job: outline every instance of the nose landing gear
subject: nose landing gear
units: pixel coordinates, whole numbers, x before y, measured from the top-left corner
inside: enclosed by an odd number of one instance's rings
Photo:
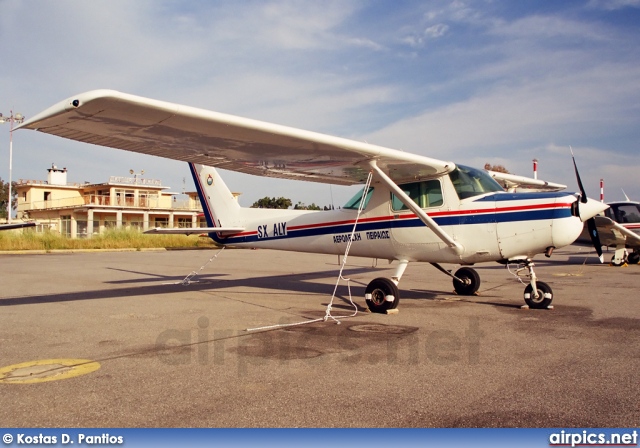
[[[530,308],[537,309],[544,309],[549,308],[553,298],[553,293],[551,288],[546,282],[538,281],[533,268],[534,266],[532,259],[527,259],[522,261],[523,267],[516,270],[516,277],[521,272],[527,269],[530,282],[526,287],[524,291],[524,298],[525,302]]]

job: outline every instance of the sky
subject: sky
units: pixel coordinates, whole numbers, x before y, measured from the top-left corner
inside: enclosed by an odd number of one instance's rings
[[[11,111],[30,117],[75,94],[103,88],[343,137],[477,167],[487,163],[503,165],[513,173],[532,177],[532,159],[538,159],[538,177],[578,190],[569,147],[573,149],[588,196],[599,199],[599,179],[604,179],[606,201],[625,199],[622,190],[632,199],[640,199],[640,0],[529,1],[489,0],[414,0],[230,1],[98,0],[18,1],[0,0],[0,111],[7,117]],[[68,169],[68,182],[106,182],[110,176],[128,176],[130,170],[145,172],[144,178],[159,179],[174,192],[195,191],[186,163],[76,142],[27,130],[14,131],[12,179],[45,180],[51,164]],[[263,196],[289,198],[295,203],[341,206],[358,188],[271,179],[224,171],[220,172],[232,191],[241,192],[240,205],[248,206]],[[0,125],[0,178],[8,180],[10,124]]]

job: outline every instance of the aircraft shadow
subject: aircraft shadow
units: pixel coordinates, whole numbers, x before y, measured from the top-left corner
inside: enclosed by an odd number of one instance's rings
[[[117,284],[135,284],[155,282],[151,285],[135,286],[113,289],[101,289],[17,297],[0,298],[0,307],[5,306],[66,302],[112,298],[151,296],[190,291],[207,291],[242,287],[274,291],[267,293],[262,291],[255,294],[274,294],[287,291],[296,293],[300,295],[309,294],[332,294],[335,283],[319,283],[312,280],[320,278],[336,278],[337,271],[333,270],[295,275],[288,274],[275,276],[256,277],[237,279],[223,279],[224,274],[213,274],[199,275],[194,278],[195,282],[188,284],[180,284],[185,276],[167,276],[134,271],[119,270],[148,276],[152,278],[121,280],[106,283]],[[337,299],[349,305],[348,290],[345,282],[341,281],[336,294]],[[351,280],[351,292],[353,297],[359,298],[364,296],[364,287]],[[358,268],[356,269],[347,269],[342,273],[347,277],[356,273],[369,272],[370,268]]]
[[[226,290],[231,293],[234,288],[257,288],[256,295],[293,293],[298,300],[301,296],[323,294],[330,297],[333,292],[337,275],[336,269],[306,273],[231,279],[224,278],[226,274],[217,273],[199,274],[193,277],[191,283],[183,284],[184,276],[165,275],[114,268],[107,269],[139,275],[146,277],[132,279],[109,281],[104,283],[115,285],[133,285],[121,288],[100,289],[16,297],[0,298],[0,306],[30,305],[116,298],[154,296],[184,292]],[[336,296],[332,307],[343,310],[353,310],[355,305],[359,311],[364,311],[363,301],[366,284],[352,279],[349,284],[354,306],[349,299],[349,289],[346,281],[341,280],[336,291]],[[451,291],[443,291],[401,288],[401,301],[436,300],[447,294],[456,294]],[[496,306],[515,307],[515,305],[489,301],[460,296],[459,301]],[[355,274],[371,272],[371,268],[358,267],[344,270],[343,275],[346,279]],[[330,283],[319,283],[316,279],[332,279]],[[329,305],[327,300],[323,305]]]

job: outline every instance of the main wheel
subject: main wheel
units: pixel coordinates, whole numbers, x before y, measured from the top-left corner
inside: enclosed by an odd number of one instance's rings
[[[455,290],[458,295],[472,295],[478,291],[481,282],[480,277],[476,270],[472,268],[466,267],[462,267],[456,271],[455,275],[456,278],[453,279],[453,285]],[[460,279],[461,281],[456,280]]]
[[[551,303],[553,299],[553,293],[551,287],[547,283],[540,281],[536,281],[537,290],[538,298],[535,298],[533,294],[533,289],[531,284],[528,284],[524,292],[524,299],[526,303],[530,308],[537,309],[544,309],[548,307]]]
[[[635,251],[628,255],[628,263],[631,264],[639,264],[640,262],[640,253],[639,253]]]
[[[376,278],[369,283],[365,291],[365,296],[368,308],[373,312],[382,313],[390,309],[396,308],[399,302],[399,292],[395,283],[387,278]]]
[[[617,267],[626,266],[627,264],[628,256],[625,252],[625,254],[621,260],[616,261],[616,256],[614,255],[611,260],[611,265]]]

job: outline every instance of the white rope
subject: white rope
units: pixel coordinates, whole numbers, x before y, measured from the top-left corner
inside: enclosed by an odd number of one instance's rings
[[[197,271],[193,271],[186,276],[182,281],[178,282],[162,283],[165,284],[171,284],[178,285],[176,284],[184,285],[188,285],[192,283],[196,283],[200,281],[197,280],[193,281],[192,279],[196,276],[211,262],[224,250],[226,246],[224,246],[214,255],[203,265]]]
[[[331,315],[331,311],[339,283],[341,279],[346,281],[348,290],[350,303],[354,308],[354,313],[348,316],[337,316],[340,318],[348,318],[356,316],[358,311],[357,305],[354,304],[351,293],[350,286],[350,279],[344,278],[342,274],[347,262],[348,255],[354,238],[357,225],[361,214],[364,208],[366,200],[365,200],[372,181],[372,172],[370,171],[363,191],[363,195],[361,199],[354,224],[346,248],[339,274],[330,302],[327,307],[324,319],[325,322],[330,318],[334,320],[338,325],[341,322]]]
[[[353,301],[350,288],[350,279],[344,278],[342,274],[345,267],[352,242],[353,242],[356,229],[360,216],[364,208],[366,197],[372,181],[372,172],[369,172],[357,213],[357,215],[349,238],[347,244],[338,277],[330,302],[327,307],[324,317],[316,319],[287,324],[279,324],[248,329],[245,331],[256,331],[295,326],[313,323],[322,321],[326,322],[330,318],[338,324],[342,323],[337,318],[331,315],[331,311],[339,283],[341,279],[346,281],[349,295],[349,299],[351,304],[355,310],[353,314],[345,316],[336,316],[341,319],[355,317],[358,311],[357,305]]]
[[[524,285],[528,285],[522,279],[520,275],[520,272],[527,268],[526,267],[518,268],[518,264],[516,264],[516,271],[512,272],[510,268],[511,263],[508,262],[506,265],[508,272]]]

